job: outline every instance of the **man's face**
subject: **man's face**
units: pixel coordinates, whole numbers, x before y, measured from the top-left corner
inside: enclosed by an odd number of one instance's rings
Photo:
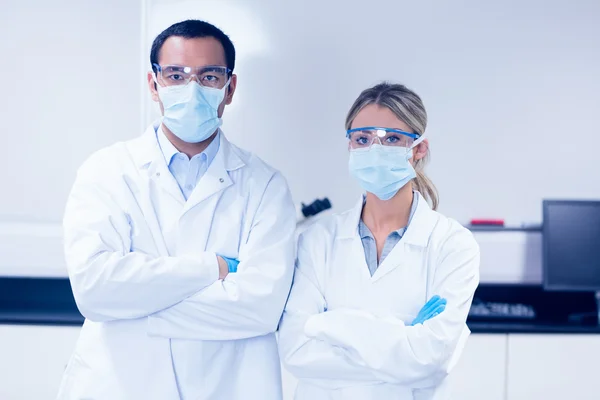
[[[211,37],[188,39],[177,36],[170,36],[164,43],[159,53],[158,63],[162,66],[169,65],[174,65],[192,67],[217,66],[226,66],[225,52],[220,42],[216,39]],[[223,101],[218,108],[218,117],[222,116],[225,106],[231,103],[237,82],[237,76],[233,75]],[[147,76],[149,87],[153,100],[159,102],[161,113],[164,113],[164,109],[157,92],[152,71]]]

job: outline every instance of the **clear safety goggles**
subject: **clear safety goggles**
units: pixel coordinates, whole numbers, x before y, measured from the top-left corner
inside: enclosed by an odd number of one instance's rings
[[[385,146],[406,148],[407,152],[413,148],[423,140],[423,135],[415,134],[392,128],[376,127],[361,127],[348,130],[347,134],[350,150],[357,150],[361,149],[368,150],[375,143]]]
[[[191,67],[176,65],[163,65],[153,64],[157,71],[155,76],[159,84],[163,86],[181,86],[186,85],[195,77],[198,83],[202,86],[218,89],[222,89],[229,81],[229,76],[232,71],[228,68],[224,66],[215,66]]]

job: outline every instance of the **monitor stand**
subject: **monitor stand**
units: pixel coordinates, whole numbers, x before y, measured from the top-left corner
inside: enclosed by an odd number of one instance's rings
[[[598,319],[598,324],[600,327],[600,290],[599,290],[597,291],[596,292],[596,311]]]
[[[585,325],[593,325],[594,323],[600,326],[600,291],[596,291],[595,293],[596,307],[596,311],[594,312],[578,313],[570,314],[568,318],[569,322]]]

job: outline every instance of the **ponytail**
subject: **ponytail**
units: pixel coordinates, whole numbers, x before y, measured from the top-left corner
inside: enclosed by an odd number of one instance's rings
[[[433,210],[437,210],[439,203],[439,196],[436,188],[432,181],[428,178],[424,171],[424,167],[428,158],[429,154],[429,149],[426,156],[422,159],[416,161],[414,166],[416,173],[416,177],[413,181],[413,185],[414,189],[418,191],[425,199],[430,205]]]

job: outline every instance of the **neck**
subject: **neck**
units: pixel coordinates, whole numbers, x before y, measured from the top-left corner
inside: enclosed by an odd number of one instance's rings
[[[395,196],[389,200],[384,201],[371,193],[367,193],[365,205],[363,209],[362,216],[364,222],[373,233],[378,232],[387,234],[407,226],[414,197],[412,183],[410,182],[397,192]]]
[[[189,143],[182,140],[174,134],[163,124],[161,128],[167,138],[179,152],[187,155],[190,159],[196,155],[202,153],[212,142],[215,138],[218,132],[218,128],[208,139],[198,143]]]

